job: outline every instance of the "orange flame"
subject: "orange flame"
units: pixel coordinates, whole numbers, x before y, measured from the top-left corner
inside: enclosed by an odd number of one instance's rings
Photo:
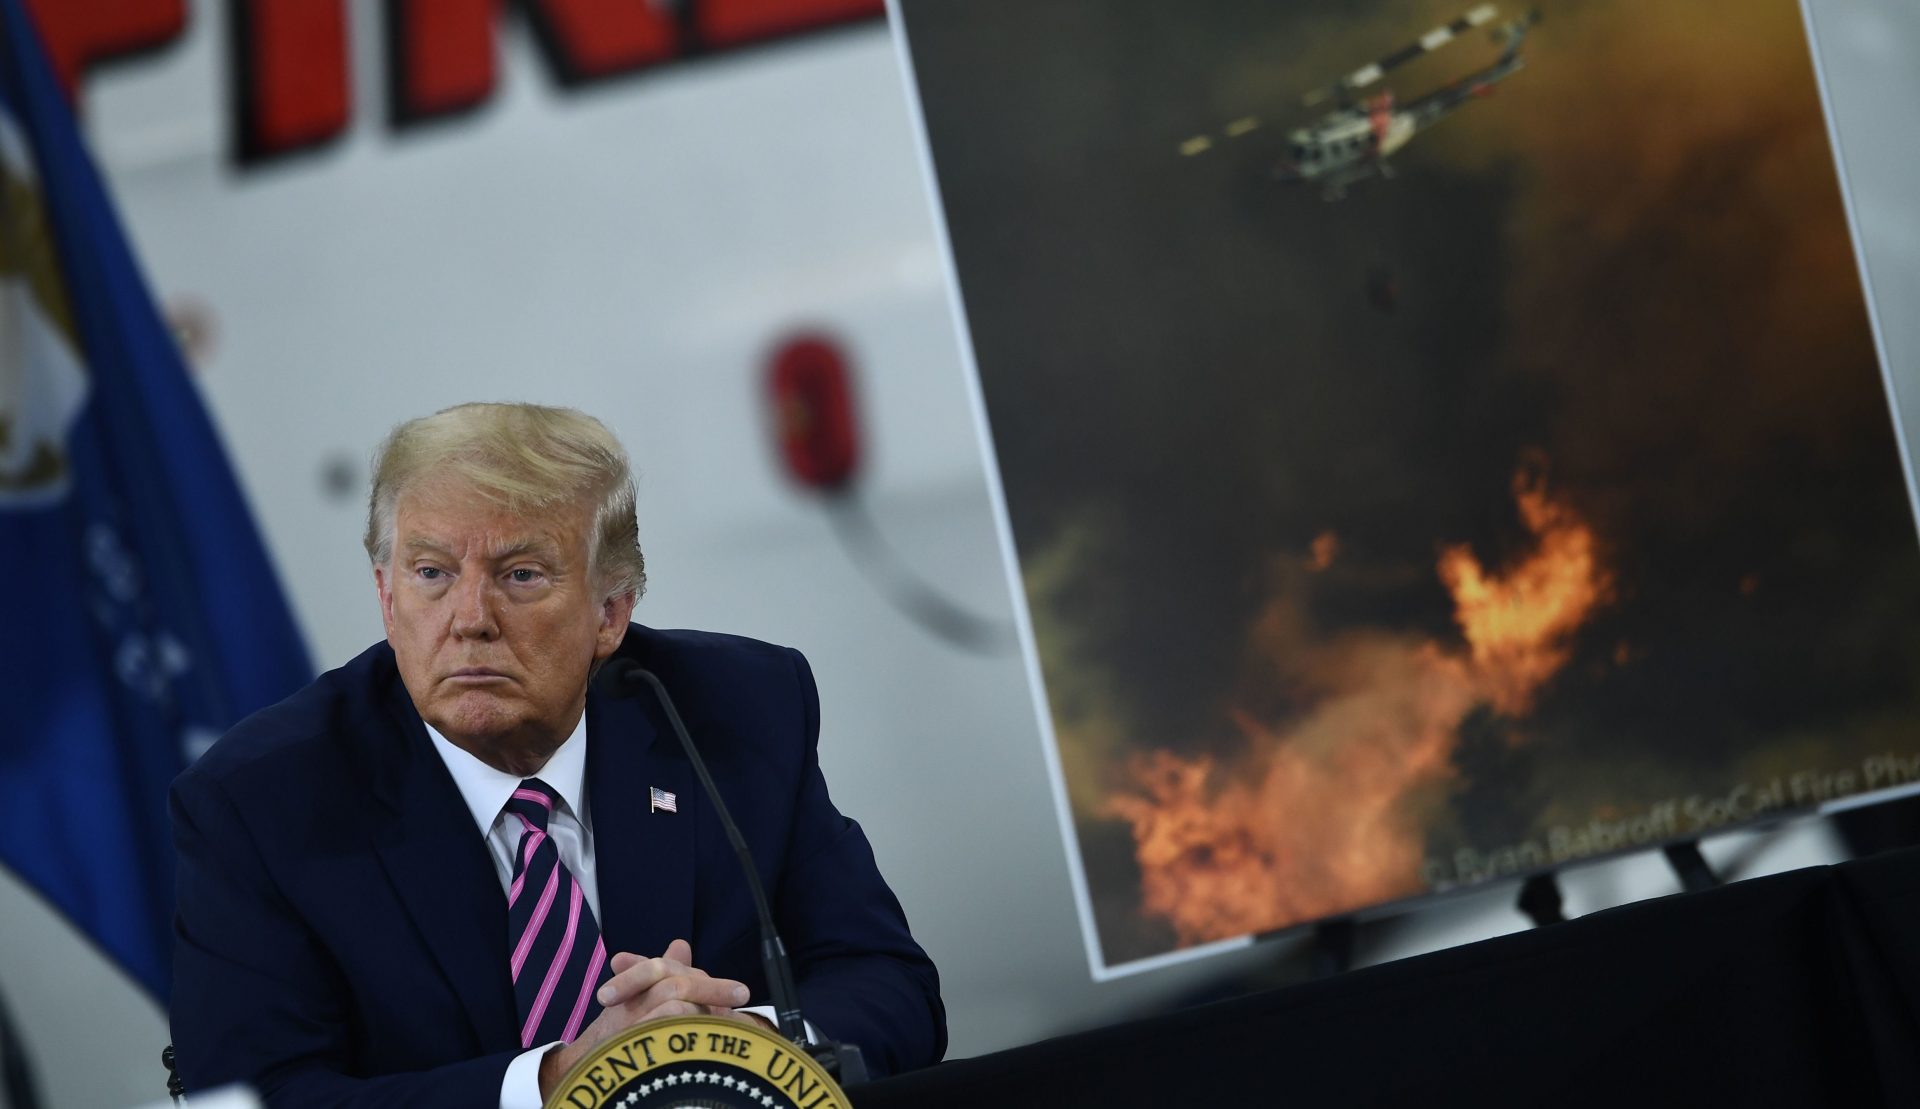
[[[1340,551],[1340,544],[1337,534],[1331,531],[1322,531],[1312,540],[1307,565],[1308,569],[1314,572],[1324,571],[1332,566]]]
[[[1490,575],[1466,545],[1452,546],[1442,551],[1437,571],[1454,599],[1456,620],[1468,642],[1474,667],[1492,707],[1509,716],[1521,716],[1531,710],[1534,693],[1565,665],[1572,652],[1571,637],[1591,611],[1610,595],[1611,578],[1598,564],[1594,534],[1565,507],[1548,500],[1539,480],[1523,473],[1515,477],[1514,494],[1523,523],[1536,540],[1535,553],[1502,575]]]
[[[1548,498],[1540,482],[1523,474],[1513,484],[1521,519],[1535,540],[1531,553],[1501,573],[1489,572],[1464,545],[1443,549],[1436,570],[1452,594],[1465,648],[1373,629],[1312,641],[1284,595],[1262,623],[1267,652],[1293,688],[1308,690],[1313,702],[1304,714],[1275,729],[1237,713],[1234,720],[1248,740],[1248,753],[1229,764],[1213,756],[1151,751],[1129,763],[1130,787],[1110,796],[1101,811],[1131,823],[1142,880],[1142,911],[1169,921],[1182,945],[1258,932],[1419,893],[1426,817],[1443,802],[1462,721],[1481,705],[1513,717],[1530,711],[1537,693],[1571,657],[1573,634],[1610,593],[1610,575],[1599,565],[1595,535],[1569,508]]]

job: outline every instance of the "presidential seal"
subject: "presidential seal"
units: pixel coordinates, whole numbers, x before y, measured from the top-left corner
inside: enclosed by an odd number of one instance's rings
[[[580,1062],[565,1077],[545,1105],[549,1109],[849,1109],[846,1096],[821,1065],[794,1044],[768,1029],[732,1020],[701,1016],[663,1018],[641,1024],[608,1041]]]

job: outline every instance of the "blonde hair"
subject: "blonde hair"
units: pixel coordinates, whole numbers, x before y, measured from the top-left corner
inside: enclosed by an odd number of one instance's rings
[[[397,502],[406,491],[426,480],[452,480],[512,512],[543,513],[574,505],[589,510],[589,570],[605,587],[608,598],[629,592],[638,597],[645,589],[644,559],[638,543],[634,485],[624,450],[605,425],[574,409],[515,403],[469,403],[403,423],[392,431],[374,455],[364,546],[376,566],[391,562]]]

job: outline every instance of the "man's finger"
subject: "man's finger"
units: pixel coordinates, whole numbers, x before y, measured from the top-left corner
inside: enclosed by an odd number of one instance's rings
[[[713,1008],[730,1008],[746,1003],[747,989],[744,984],[733,980],[709,978],[703,975],[674,975],[661,980],[642,993],[625,1002],[628,1008],[641,1011],[650,1010],[668,1001],[679,1000]]]
[[[635,957],[625,969],[617,972],[608,982],[601,986],[596,996],[603,1008],[621,1004],[640,995],[660,981],[669,977],[700,973],[682,963],[661,958],[643,959]]]
[[[681,963],[690,967],[694,965],[690,943],[682,939],[674,939],[668,946],[663,956],[664,958]]]
[[[665,1016],[688,1015],[702,1015],[707,1011],[699,1005],[683,1000],[668,1000],[646,1011],[636,1019],[635,1024]]]

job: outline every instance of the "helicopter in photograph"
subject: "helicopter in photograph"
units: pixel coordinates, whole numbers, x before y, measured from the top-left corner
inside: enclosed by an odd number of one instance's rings
[[[1340,200],[1351,185],[1368,178],[1394,176],[1389,158],[1419,134],[1521,70],[1526,62],[1521,50],[1528,32],[1541,20],[1538,10],[1495,27],[1493,33],[1503,52],[1491,64],[1413,100],[1400,104],[1390,89],[1368,97],[1360,92],[1398,67],[1441,48],[1471,30],[1494,22],[1498,14],[1496,4],[1481,4],[1455,20],[1303,97],[1306,108],[1332,101],[1334,108],[1310,126],[1296,128],[1288,134],[1288,158],[1273,169],[1274,179],[1292,183],[1319,183],[1326,201]],[[1258,116],[1246,116],[1228,123],[1221,134],[1224,140],[1237,139],[1260,130],[1264,123]],[[1178,152],[1187,157],[1202,155],[1219,143],[1212,135],[1198,135],[1181,142]]]

